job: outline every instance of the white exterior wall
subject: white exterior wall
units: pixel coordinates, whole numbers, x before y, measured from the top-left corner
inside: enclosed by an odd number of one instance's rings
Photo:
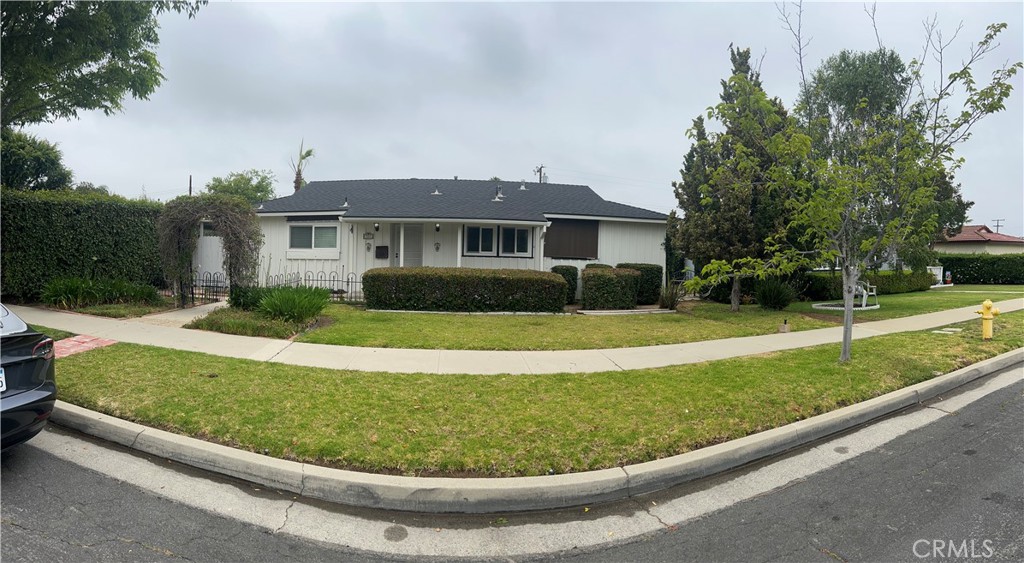
[[[935,251],[943,253],[956,254],[980,253],[985,254],[1019,254],[1024,253],[1024,245],[994,242],[981,243],[965,242],[963,243],[935,243],[933,247]]]
[[[286,221],[284,217],[259,217],[265,238],[260,261],[260,279],[283,274],[314,272],[335,273],[341,279],[353,272],[360,277],[371,268],[399,265],[395,257],[400,240],[392,240],[391,223],[380,223],[379,231],[373,230],[373,222],[360,223],[338,222],[340,244],[337,250],[288,250],[288,226],[307,223]],[[665,225],[654,223],[634,223],[621,221],[599,221],[598,260],[564,260],[543,257],[541,239],[544,227],[532,227],[532,258],[461,256],[461,267],[549,270],[552,266],[564,264],[577,266],[581,271],[586,264],[596,262],[615,265],[624,261],[665,265],[664,241]],[[459,264],[459,235],[464,223],[441,223],[440,231],[435,231],[435,223],[423,223],[423,266],[454,267]],[[388,245],[389,259],[375,259],[375,246]],[[311,222],[315,225],[330,224],[323,222]],[[364,239],[364,235],[372,235],[373,239]]]
[[[666,229],[666,224],[646,223],[635,223],[620,221],[599,221],[598,259],[594,260],[575,260],[544,258],[543,270],[549,271],[554,265],[569,265],[577,267],[581,273],[587,264],[600,263],[612,266],[626,262],[656,264],[665,268],[666,254],[663,246]],[[577,298],[581,297],[582,284],[577,282]]]

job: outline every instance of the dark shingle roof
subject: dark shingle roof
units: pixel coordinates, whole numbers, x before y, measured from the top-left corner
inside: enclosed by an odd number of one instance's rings
[[[545,221],[545,214],[556,214],[652,220],[666,220],[664,214],[604,200],[587,186],[526,182],[526,190],[520,190],[520,182],[502,181],[407,179],[316,181],[309,183],[296,194],[262,203],[257,213],[303,213],[307,212],[344,213],[346,218],[407,218]],[[497,186],[501,186],[504,197],[501,202],[493,202]],[[436,189],[442,195],[431,195]],[[347,198],[348,207],[342,207]]]

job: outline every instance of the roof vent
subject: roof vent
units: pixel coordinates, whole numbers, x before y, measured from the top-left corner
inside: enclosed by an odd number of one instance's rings
[[[454,178],[454,180],[458,180],[459,179],[457,175],[455,175]]]
[[[525,180],[522,180],[519,189],[521,191],[528,191],[528,188],[526,187]]]
[[[342,206],[341,207],[345,208],[349,207],[348,198],[346,197]]]
[[[435,187],[434,191],[429,194],[435,196],[442,195],[443,195],[435,185]]]
[[[503,201],[503,195],[501,191],[501,187],[499,185],[496,189],[495,197],[491,201],[495,202],[499,202]]]

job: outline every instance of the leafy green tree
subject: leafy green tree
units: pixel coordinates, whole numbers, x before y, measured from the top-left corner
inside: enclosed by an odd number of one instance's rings
[[[74,191],[80,193],[87,193],[105,195],[111,195],[108,186],[104,185],[100,185],[98,186],[90,182],[85,181],[77,183],[74,187]]]
[[[786,196],[788,179],[783,178],[784,167],[777,167],[795,133],[794,124],[778,98],[770,99],[762,88],[759,73],[750,64],[750,50],[730,47],[733,75],[722,83],[721,103],[708,110],[709,118],[717,119],[724,129],[723,133],[707,134],[702,116],[698,117],[689,133],[694,142],[685,158],[681,181],[674,183],[675,192],[684,215],[678,229],[679,245],[684,255],[701,267],[701,277],[689,285],[693,289],[726,281],[731,281],[731,311],[739,311],[742,280],[759,274],[746,263],[751,259],[767,259],[770,253],[764,241],[783,231],[787,221]]]
[[[76,117],[79,111],[100,109],[109,115],[122,109],[122,100],[129,94],[138,99],[147,99],[163,79],[155,53],[159,41],[157,15],[168,10],[186,13],[190,19],[206,1],[108,2],[66,1],[21,1],[0,3],[0,94],[0,127],[5,128]]]
[[[11,188],[30,190],[65,190],[70,188],[72,180],[72,171],[63,165],[61,152],[55,144],[23,132],[4,129],[0,132],[0,184]]]
[[[948,118],[946,86],[932,97],[921,86],[921,64],[916,60],[906,67],[895,52],[881,48],[869,53],[842,52],[826,60],[801,89],[804,124],[813,141],[808,188],[794,197],[797,227],[804,242],[809,243],[823,260],[838,260],[843,282],[844,328],[840,362],[851,358],[853,306],[861,274],[896,251],[916,261],[943,225],[960,221],[970,203],[963,201],[949,174],[963,163],[954,156],[954,145],[969,137],[971,127],[984,116],[1002,109],[1012,89],[1008,82],[1021,64],[1007,66],[993,74],[992,83],[979,89],[974,83],[969,64],[949,76],[954,86],[959,83],[969,94],[960,115]],[[1004,26],[991,26],[982,44],[987,45]],[[939,201],[940,189],[950,203]]]
[[[269,170],[250,169],[246,171],[231,173],[224,177],[215,177],[208,182],[205,187],[205,193],[227,195],[239,197],[254,205],[275,198],[274,183],[276,179],[273,173]]]

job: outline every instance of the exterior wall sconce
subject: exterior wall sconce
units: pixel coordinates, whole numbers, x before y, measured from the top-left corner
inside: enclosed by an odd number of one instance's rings
[[[374,231],[379,231],[380,227],[380,224],[378,223],[373,223]]]
[[[365,244],[366,253],[371,251],[371,244],[368,240]]]
[[[439,223],[435,223],[435,232],[439,232],[440,231],[441,227]]]
[[[435,242],[434,244],[435,252],[439,252],[441,245],[441,243],[439,242]]]
[[[354,233],[354,225],[350,225],[350,234]]]

